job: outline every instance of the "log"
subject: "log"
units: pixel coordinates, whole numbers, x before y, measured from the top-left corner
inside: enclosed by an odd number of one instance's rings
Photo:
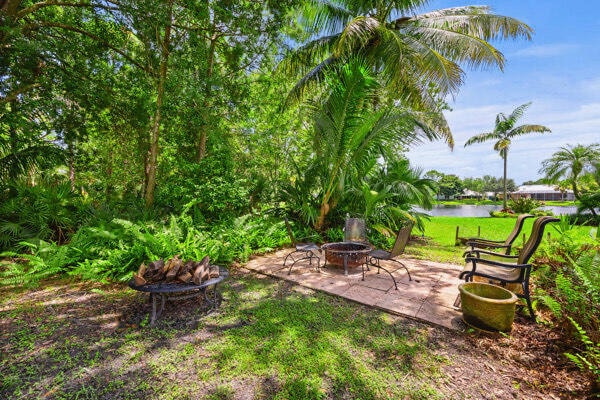
[[[195,267],[195,263],[193,260],[189,260],[181,267],[180,272],[182,275],[189,272],[191,275],[193,272]]]
[[[139,268],[137,274],[139,277],[143,277],[147,269],[147,267],[145,263],[142,263]]]
[[[211,265],[209,268],[209,278],[211,279],[219,277],[219,267],[215,265]]]
[[[188,283],[192,280],[193,276],[192,273],[188,272],[183,273],[185,274],[181,274],[177,276],[177,280],[182,283]]]
[[[147,283],[145,279],[141,276],[138,274],[137,275],[134,271],[133,278],[136,286],[141,286],[146,284]]]
[[[205,256],[196,267],[194,271],[193,278],[194,283],[198,285],[200,285],[202,281],[206,279],[208,276],[209,271],[208,270],[210,260],[209,256]]]
[[[182,265],[182,260],[177,257],[179,256],[175,256],[175,257],[171,259],[168,265],[169,265],[166,275],[166,281],[168,282],[173,280],[179,275],[180,269]]]

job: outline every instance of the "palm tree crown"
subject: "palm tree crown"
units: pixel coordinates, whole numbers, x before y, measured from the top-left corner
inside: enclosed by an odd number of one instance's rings
[[[504,185],[503,200],[503,208],[507,208],[507,192],[506,188],[507,176],[507,155],[514,138],[523,135],[536,132],[538,133],[551,132],[550,129],[542,125],[528,124],[515,126],[518,121],[523,115],[525,111],[531,104],[531,102],[522,105],[518,107],[508,116],[503,113],[498,114],[495,121],[495,127],[493,131],[481,133],[468,139],[464,146],[466,147],[476,143],[481,143],[491,141],[495,141],[494,146],[494,150],[498,151],[503,160],[504,166],[504,172],[503,181]]]
[[[592,144],[587,146],[581,145],[568,145],[560,148],[560,150],[554,153],[551,158],[542,162],[542,167],[539,172],[545,174],[546,178],[551,182],[556,182],[561,178],[566,178],[570,180],[576,198],[580,200],[581,194],[578,185],[578,178],[583,174],[587,172],[591,173],[595,170],[594,165],[600,161],[600,144]]]
[[[504,60],[503,54],[490,44],[489,40],[523,37],[530,40],[533,31],[529,26],[513,18],[492,14],[486,6],[468,6],[444,9],[417,15],[416,10],[429,2],[425,0],[394,0],[385,2],[378,0],[321,0],[312,2],[301,14],[301,21],[306,25],[310,25],[317,36],[297,50],[281,64],[291,72],[300,73],[304,76],[290,93],[290,98],[298,100],[310,83],[318,82],[324,78],[323,70],[327,67],[339,67],[345,64],[350,57],[359,55],[369,60],[373,70],[380,74],[385,84],[388,98],[400,100],[406,105],[419,109],[436,110],[437,100],[456,93],[463,80],[464,72],[460,65],[503,68]],[[452,146],[451,135],[446,141]]]

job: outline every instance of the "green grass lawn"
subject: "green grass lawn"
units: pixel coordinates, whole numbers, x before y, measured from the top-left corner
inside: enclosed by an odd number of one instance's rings
[[[439,216],[432,217],[430,221],[425,222],[424,240],[419,242],[413,241],[406,249],[407,254],[417,258],[459,264],[463,264],[462,254],[465,246],[455,246],[456,228],[459,227],[459,237],[477,237],[479,231],[482,238],[494,240],[504,240],[513,229],[515,222],[514,218],[465,217],[451,217]],[[573,231],[573,238],[578,241],[583,241],[589,238],[590,227],[584,226],[574,226]],[[528,238],[534,219],[530,218],[525,221],[520,237],[514,242],[519,247],[523,242],[523,234],[525,234],[525,240]],[[547,226],[546,231],[551,237],[560,235],[554,227],[556,223]],[[412,235],[419,234],[416,230]]]
[[[440,368],[450,361],[433,353],[426,325],[415,323],[332,296],[297,287],[289,283],[245,274],[235,274],[223,284],[223,301],[220,309],[207,315],[199,310],[194,301],[170,303],[154,329],[144,328],[148,312],[147,297],[123,287],[50,282],[24,296],[18,292],[5,291],[0,303],[0,350],[3,355],[0,365],[0,398],[34,399],[38,398],[71,399],[79,398],[166,399],[324,399],[328,398],[367,399],[433,399],[446,397],[436,389],[441,375]]]

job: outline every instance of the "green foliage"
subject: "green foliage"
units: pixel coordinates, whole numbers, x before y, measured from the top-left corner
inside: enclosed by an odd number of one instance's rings
[[[531,198],[521,197],[516,200],[509,200],[508,205],[509,209],[513,211],[518,214],[529,213],[535,209],[540,207],[544,204],[542,202]]]
[[[20,245],[23,249],[27,249],[28,253],[5,252],[0,254],[0,257],[6,257],[5,268],[0,271],[0,285],[15,285],[29,287],[35,286],[42,280],[57,275],[63,274],[67,271],[65,266],[73,265],[79,258],[79,253],[77,249],[66,246],[59,246],[54,243],[50,243],[43,241],[37,241],[33,242],[21,242]]]
[[[233,168],[232,155],[224,152],[204,158],[200,163],[192,163],[179,160],[170,164],[170,171],[165,173],[164,182],[159,186],[156,195],[156,206],[165,209],[178,213],[187,205],[194,202],[194,206],[190,208],[195,221],[201,222],[206,221],[210,223],[222,220],[227,220],[243,214],[249,211],[249,184],[244,176],[238,176]]]
[[[57,183],[42,182],[34,187],[24,184],[16,184],[3,194],[0,206],[0,250],[10,248],[21,241],[34,238],[53,241],[59,244],[66,242],[75,231],[92,216],[92,209],[89,201],[82,196],[72,191],[70,183],[65,181]]]
[[[589,337],[587,333],[573,318],[569,317],[569,319],[576,330],[578,337],[584,345],[585,349],[579,353],[575,354],[569,353],[565,353],[565,356],[578,366],[581,371],[588,372],[592,380],[594,381],[596,388],[600,388],[600,340],[596,343]]]
[[[164,224],[147,222],[133,222],[121,219],[82,228],[74,235],[69,243],[62,246],[40,242],[42,244],[24,243],[33,253],[19,254],[11,253],[6,256],[18,257],[20,261],[13,264],[3,275],[3,284],[12,284],[28,282],[35,283],[46,277],[60,273],[73,275],[92,280],[114,279],[120,281],[127,281],[142,262],[150,262],[161,258],[167,259],[179,254],[182,259],[200,259],[206,255],[210,256],[212,262],[216,264],[229,264],[235,260],[245,261],[253,254],[271,251],[289,242],[283,222],[279,220],[275,221],[270,217],[257,217],[248,215],[213,226],[209,229],[196,226],[190,216],[185,214],[178,217],[172,215]]]
[[[597,252],[593,254],[586,253],[582,255],[574,266],[574,272],[580,280],[586,293],[590,298],[591,302],[600,308],[600,253]]]

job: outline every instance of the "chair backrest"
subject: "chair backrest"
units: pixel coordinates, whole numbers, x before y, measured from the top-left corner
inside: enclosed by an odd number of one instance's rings
[[[290,239],[292,243],[292,246],[296,246],[296,242],[291,226],[287,217],[284,217],[284,219],[287,231]]]
[[[523,248],[519,254],[518,261],[519,264],[527,264],[530,258],[534,253],[538,247],[541,242],[546,224],[553,222],[561,221],[557,218],[552,216],[544,216],[537,218],[534,222],[531,233]]]
[[[394,245],[390,254],[390,258],[393,258],[403,253],[406,246],[410,239],[412,229],[414,224],[411,220],[405,226],[400,229],[396,237]]]
[[[346,218],[344,232],[344,241],[363,242],[367,242],[366,233],[366,224],[365,219],[359,218]]]
[[[525,219],[534,217],[533,215],[529,214],[520,214],[517,218],[515,225],[513,229],[505,241],[504,245],[511,245],[515,240],[518,236],[521,231],[524,224]]]

